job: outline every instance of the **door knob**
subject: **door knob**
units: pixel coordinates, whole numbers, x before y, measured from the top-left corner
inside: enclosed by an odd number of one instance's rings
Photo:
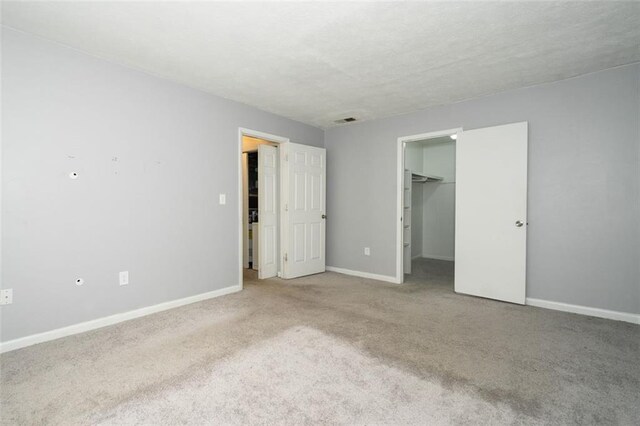
[[[321,218],[324,219],[326,219],[326,215],[324,214],[322,214]]]
[[[522,223],[524,222],[519,220],[515,222],[516,227],[522,227],[524,223]]]

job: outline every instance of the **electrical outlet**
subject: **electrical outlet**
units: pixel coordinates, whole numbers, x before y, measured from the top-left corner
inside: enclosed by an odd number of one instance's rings
[[[221,205],[225,205],[226,203],[226,194],[221,193],[220,195],[219,193],[219,204]]]
[[[364,255],[369,256],[370,256],[371,252],[370,253],[370,249],[369,247],[365,247],[364,250]]]
[[[0,305],[8,305],[13,303],[13,290],[11,289],[2,289],[4,290],[0,290]]]
[[[129,275],[128,271],[121,271],[119,274],[119,282],[120,286],[127,285],[129,284]]]

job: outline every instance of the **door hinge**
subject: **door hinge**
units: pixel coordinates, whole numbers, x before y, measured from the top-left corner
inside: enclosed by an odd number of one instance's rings
[[[284,160],[287,161],[288,161],[288,154],[285,154],[284,156]]]
[[[285,202],[284,209],[285,212],[288,211],[288,204],[286,203]]]
[[[288,260],[288,256],[286,252],[284,255],[284,261],[287,262]]]

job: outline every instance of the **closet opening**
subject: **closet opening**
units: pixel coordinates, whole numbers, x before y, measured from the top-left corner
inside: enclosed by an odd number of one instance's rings
[[[455,181],[456,141],[460,128],[446,131],[399,138],[399,168],[402,173],[399,179],[402,189],[399,195],[400,213],[398,276],[398,282],[415,283],[433,285],[448,291],[454,291],[455,234]]]

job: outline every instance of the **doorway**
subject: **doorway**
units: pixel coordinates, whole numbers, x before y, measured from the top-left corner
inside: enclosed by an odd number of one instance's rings
[[[402,141],[403,154],[402,201],[402,251],[402,282],[431,283],[452,291],[454,286],[455,232],[455,145],[458,129],[414,136]]]
[[[245,271],[252,278],[262,279],[276,277],[287,279],[324,272],[325,267],[326,201],[326,149],[293,143],[286,138],[257,131],[240,128],[239,133],[239,246],[239,267],[240,285],[243,285]]]
[[[240,129],[239,135],[240,153],[239,206],[241,227],[240,228],[240,276],[242,281],[245,274],[260,279],[282,276],[281,233],[282,227],[280,209],[281,202],[280,198],[282,182],[280,170],[282,146],[290,142],[287,138],[247,129]]]
[[[243,201],[243,268],[260,272],[260,253],[265,249],[260,247],[260,236],[266,229],[260,229],[261,222],[257,219],[261,216],[274,228],[269,230],[272,240],[267,248],[272,259],[262,265],[264,277],[277,275],[278,271],[277,256],[271,256],[278,251],[278,238],[273,238],[277,230],[278,212],[278,198],[279,174],[277,149],[279,144],[267,140],[244,135],[242,139]],[[268,147],[272,150],[265,154],[263,147]],[[265,267],[272,270],[264,273]],[[268,201],[269,209],[264,208]],[[271,213],[272,217],[268,217]]]

